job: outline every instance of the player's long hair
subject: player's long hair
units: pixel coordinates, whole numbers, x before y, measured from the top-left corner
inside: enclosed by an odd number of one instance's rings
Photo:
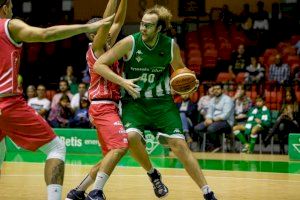
[[[162,27],[161,31],[164,32],[165,32],[172,28],[171,23],[172,15],[170,11],[166,8],[162,6],[158,5],[155,5],[155,6],[146,10],[144,14],[156,14],[158,16],[158,20],[157,27],[160,26]]]

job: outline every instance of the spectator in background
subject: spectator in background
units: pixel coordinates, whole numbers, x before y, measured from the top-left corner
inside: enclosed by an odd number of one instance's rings
[[[253,15],[250,11],[250,5],[247,3],[246,2],[243,6],[243,9],[239,16],[239,19],[238,20],[240,24],[240,26],[242,29],[243,30],[247,33],[248,33],[249,30],[251,30],[253,25]],[[249,35],[249,34],[246,34],[248,35]]]
[[[287,144],[288,138],[289,133],[298,132],[299,128],[300,120],[299,106],[294,92],[292,88],[290,88],[286,90],[286,94],[284,95],[284,99],[280,114],[276,121],[274,125],[270,130],[268,135],[267,136],[264,140],[264,144],[268,146],[269,142],[273,135],[277,134],[278,136],[280,147],[280,152],[281,154],[285,154],[285,152],[284,145]]]
[[[257,42],[258,48],[257,47],[258,54],[261,54],[266,48],[269,44],[269,42],[270,38],[268,37],[269,25],[269,17],[268,12],[264,10],[264,2],[260,1],[258,1],[257,4],[257,11],[254,15],[254,19],[253,28],[255,34],[257,38]]]
[[[40,84],[37,88],[37,97],[32,98],[28,100],[28,105],[32,107],[35,110],[44,118],[46,118],[46,116],[49,110],[50,110],[50,106],[51,102],[46,98],[46,89],[44,85]]]
[[[36,97],[36,87],[33,85],[29,85],[26,90],[27,101],[32,98]]]
[[[219,136],[223,133],[227,133],[227,134],[231,133],[231,129],[234,123],[234,107],[232,99],[230,97],[223,93],[221,84],[216,84],[213,88],[214,93],[214,97],[211,99],[207,114],[206,113],[205,121],[195,126],[194,128],[196,132],[207,132],[208,136],[211,140],[213,146],[208,148],[214,152],[219,150],[221,145],[220,143]]]
[[[75,112],[80,106],[80,102],[83,97],[86,97],[87,99],[88,95],[86,85],[85,83],[80,83],[78,86],[78,93],[76,93],[73,97],[71,101],[71,107]]]
[[[86,65],[86,69],[82,71],[82,77],[83,75],[82,82],[86,84],[90,84],[90,77],[88,65]]]
[[[253,153],[255,145],[258,135],[269,128],[271,124],[271,118],[270,111],[264,104],[264,100],[261,96],[257,96],[256,101],[256,105],[248,112],[247,116],[247,120],[246,124],[239,124],[234,126],[233,128],[233,132],[236,137],[240,140],[243,145],[243,147],[242,152],[251,153]],[[248,136],[250,135],[250,141],[248,142],[245,137],[245,135]]]
[[[249,58],[246,53],[245,50],[245,48],[243,44],[240,44],[238,47],[237,51],[232,53],[231,59],[231,63],[229,66],[228,72],[230,73],[231,79],[233,82],[235,79],[237,74],[241,72],[245,72],[247,64],[248,66],[249,64]]]
[[[72,110],[70,106],[70,100],[68,96],[64,94],[63,94],[60,99],[58,104],[54,107],[51,110],[48,119],[50,125],[54,128],[62,128],[69,127],[70,120],[73,118],[73,114]]]
[[[90,105],[89,101],[87,97],[82,97],[80,100],[80,104],[78,109],[76,111],[74,115],[74,117],[70,124],[71,127],[85,128],[89,128],[90,126],[89,116],[88,113],[89,105]]]
[[[252,106],[252,102],[251,100],[246,94],[245,90],[244,85],[238,85],[236,93],[233,99],[235,107],[235,123],[238,124],[245,124],[245,123],[247,120],[247,114],[249,110],[250,110]]]
[[[198,102],[197,105],[197,110],[199,111],[200,115],[200,120],[201,122],[205,120],[205,117],[207,113],[210,103],[211,99],[215,96],[214,95],[213,87],[210,87],[208,90],[207,95],[201,97]]]
[[[300,84],[300,66],[299,66],[294,69],[294,73],[293,82],[297,83],[295,84]]]
[[[252,101],[246,94],[244,85],[238,85],[236,93],[234,97],[233,96],[234,106],[234,111],[235,125],[240,124],[238,125],[243,125],[246,123],[247,119],[247,114],[250,109],[252,105]],[[231,152],[235,152],[236,151],[235,144],[235,139],[234,134],[231,134],[230,141],[230,150]]]
[[[23,87],[23,78],[19,73],[18,76],[18,80],[17,78],[18,86],[21,90]]]
[[[269,75],[269,80],[270,82],[274,82],[280,84],[286,84],[289,82],[290,74],[290,68],[288,64],[282,62],[282,59],[280,54],[277,54],[275,58],[275,64],[271,64],[270,66]]]
[[[183,130],[184,135],[187,142],[189,145],[192,141],[193,142],[190,132],[192,130],[193,126],[193,121],[195,124],[197,113],[197,105],[190,101],[189,95],[181,95],[182,99],[182,101],[181,103],[177,103],[177,106],[179,110],[182,124]]]
[[[251,64],[250,65],[246,67],[245,82],[245,84],[249,85],[256,84],[258,86],[263,84],[263,82],[265,74],[265,70],[259,62],[258,64],[257,57],[253,56],[252,56],[250,60],[251,60]]]
[[[221,11],[220,16],[221,21],[227,26],[230,26],[231,25],[233,21],[234,15],[229,9],[228,5],[226,4],[224,4]]]
[[[273,42],[277,44],[280,41],[282,41],[282,35],[283,29],[282,31],[283,26],[282,19],[282,14],[280,10],[280,6],[278,2],[272,4],[272,11],[269,16],[270,22],[270,30],[272,34],[275,37],[271,37],[275,39]]]
[[[253,29],[255,29],[259,31],[265,31],[269,30],[269,23],[268,19],[269,17],[268,12],[264,10],[264,2],[260,1],[258,1],[257,4],[257,11],[254,15],[254,22]]]
[[[51,108],[51,109],[57,106],[58,105],[60,100],[63,95],[66,95],[70,98],[68,99],[72,99],[73,97],[73,96],[69,90],[69,86],[67,81],[65,80],[61,80],[59,83],[59,88],[60,92],[54,95],[52,99]]]
[[[73,68],[70,64],[68,67],[67,65],[66,71],[66,75],[61,77],[60,80],[64,80],[68,82],[70,92],[73,94],[77,93],[77,78],[72,74],[74,73]]]
[[[66,75],[65,75],[61,77],[60,76],[60,80],[64,80],[68,82],[69,86],[73,84],[76,84],[77,82],[77,78],[73,75],[74,71],[73,70],[73,66],[69,65],[68,67],[67,65],[66,71]]]

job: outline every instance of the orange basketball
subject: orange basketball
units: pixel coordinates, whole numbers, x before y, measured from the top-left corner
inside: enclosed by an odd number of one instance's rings
[[[179,94],[187,94],[194,90],[196,86],[197,82],[196,76],[195,73],[187,68],[181,68],[174,71],[171,76],[170,83],[171,86],[174,91]]]

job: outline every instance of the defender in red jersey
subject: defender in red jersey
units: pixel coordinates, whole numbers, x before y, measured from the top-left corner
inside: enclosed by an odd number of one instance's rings
[[[94,34],[89,34],[88,37],[92,42],[89,46],[86,56],[87,61],[91,78],[90,86],[88,90],[89,96],[91,103],[89,110],[90,119],[97,129],[98,137],[104,157],[101,161],[93,167],[89,173],[78,186],[67,194],[66,200],[75,200],[84,199],[88,200],[93,199],[105,199],[103,192],[103,187],[117,164],[122,157],[127,152],[128,146],[128,141],[127,136],[119,115],[118,105],[120,97],[120,89],[118,85],[106,80],[93,70],[93,65],[100,56],[114,44],[125,20],[127,7],[127,0],[121,0],[113,23],[110,27],[102,27]],[[117,5],[117,0],[109,0],[105,11],[103,17],[109,16],[116,11]],[[110,67],[114,72],[120,75],[121,73],[118,62],[116,62]],[[94,182],[95,182],[93,190],[85,197],[85,190]],[[99,20],[99,18],[93,18],[88,23]]]
[[[11,0],[0,0],[0,90],[0,138],[2,141],[4,136],[8,136],[19,146],[32,151],[39,149],[47,155],[45,167],[45,180],[47,187],[48,199],[55,200],[60,200],[64,174],[65,146],[63,142],[56,136],[50,127],[43,118],[36,113],[25,101],[22,97],[22,89],[18,87],[18,76],[20,61],[20,55],[23,42],[49,42],[59,40],[83,33],[95,32],[101,26],[111,24],[112,17],[91,24],[77,25],[69,25],[55,26],[47,28],[40,28],[31,26],[18,19],[11,19],[13,6]],[[5,151],[1,149],[0,154],[3,155]]]

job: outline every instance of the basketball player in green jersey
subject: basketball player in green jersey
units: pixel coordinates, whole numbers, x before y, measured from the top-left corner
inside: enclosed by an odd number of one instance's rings
[[[170,28],[171,13],[166,8],[159,6],[154,7],[146,10],[140,25],[140,32],[129,36],[120,41],[111,49],[100,57],[94,65],[94,70],[106,79],[123,87],[127,92],[122,101],[123,106],[122,121],[129,135],[129,147],[134,158],[147,170],[151,180],[157,180],[157,188],[155,192],[158,197],[164,197],[168,192],[167,188],[162,184],[160,175],[152,166],[143,144],[144,130],[150,130],[155,133],[161,144],[169,146],[173,152],[183,164],[187,172],[203,192],[205,200],[215,200],[216,198],[208,185],[196,159],[194,158],[185,141],[182,131],[182,127],[179,113],[173,101],[171,94],[171,89],[169,83],[169,66],[171,65],[174,70],[185,67],[180,55],[180,50],[177,44],[173,40],[161,33]],[[124,56],[125,63],[124,70],[125,78],[118,75],[109,68],[114,62]],[[132,79],[138,78],[140,76],[140,80],[134,83]]]

